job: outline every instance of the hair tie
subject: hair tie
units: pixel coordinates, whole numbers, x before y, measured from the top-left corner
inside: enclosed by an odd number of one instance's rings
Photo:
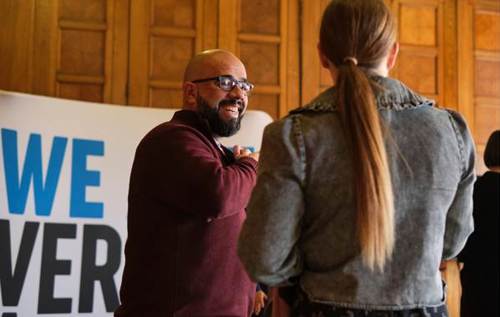
[[[346,62],[351,61],[355,66],[358,65],[358,60],[354,57],[353,57],[347,56],[349,57],[345,57],[343,61],[344,63],[348,63]]]

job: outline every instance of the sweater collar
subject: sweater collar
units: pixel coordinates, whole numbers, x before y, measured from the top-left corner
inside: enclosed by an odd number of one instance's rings
[[[208,137],[213,138],[210,128],[207,121],[200,116],[198,112],[190,110],[183,110],[185,109],[175,112],[171,120],[172,123],[182,124],[185,125],[190,126],[198,130]]]
[[[209,125],[207,120],[203,119],[198,112],[189,110],[180,110],[175,112],[173,118],[172,116],[171,122],[177,124],[181,124],[189,126],[199,131],[204,135],[211,141],[213,145],[219,149],[226,159],[233,163],[234,159],[234,156],[231,150],[228,149],[217,140],[211,132]]]

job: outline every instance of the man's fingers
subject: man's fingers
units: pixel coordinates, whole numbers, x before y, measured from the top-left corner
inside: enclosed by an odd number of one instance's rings
[[[258,305],[256,306],[254,311],[256,315],[259,315],[260,312],[262,307],[260,304],[256,304]]]

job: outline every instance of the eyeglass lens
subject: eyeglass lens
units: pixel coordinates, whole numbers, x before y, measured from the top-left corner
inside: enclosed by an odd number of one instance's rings
[[[247,92],[250,91],[252,87],[251,84],[246,81],[242,80],[238,80],[233,77],[229,76],[220,76],[218,82],[220,87],[224,90],[231,91],[237,84],[240,89]]]

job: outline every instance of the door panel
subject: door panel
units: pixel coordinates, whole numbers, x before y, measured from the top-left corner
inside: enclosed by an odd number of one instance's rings
[[[423,1],[407,0],[393,0],[391,4],[391,8],[397,21],[398,29],[398,40],[400,44],[400,54],[397,61],[396,66],[391,72],[392,76],[401,80],[412,89],[422,94],[431,99],[436,100],[439,105],[443,105],[445,88],[444,81],[444,35],[443,31],[444,27],[444,9],[445,1],[441,0],[427,0]]]
[[[127,79],[126,64],[128,53],[127,35],[128,29],[128,0],[92,0],[83,2],[74,0],[54,0],[50,1],[35,1],[35,14],[34,18],[35,28],[33,40],[34,44],[33,59],[33,82],[32,93],[89,101],[125,104],[126,100],[126,83]]]
[[[30,92],[32,81],[32,55],[33,43],[31,40],[33,36],[33,29],[35,6],[33,1],[4,0],[0,2],[0,21],[2,21],[2,26],[0,29],[0,63],[1,67],[0,80],[0,89],[13,90],[13,91]]]
[[[298,81],[298,36],[296,26],[289,23],[298,16],[298,1],[274,0],[220,0],[220,15],[227,18],[221,20],[219,31],[219,47],[234,51],[246,66],[248,79],[256,86],[249,100],[249,108],[266,111],[274,118],[284,116],[288,110],[297,106],[299,102]]]
[[[213,41],[204,40],[208,37],[214,38],[216,34],[208,34],[204,27],[205,23],[213,23],[213,12],[216,12],[216,1],[201,0],[178,1],[174,0],[149,0],[145,1],[133,1],[131,6],[130,59],[129,104],[141,106],[172,108],[180,108],[182,104],[182,77],[188,62],[195,53],[203,50],[208,43],[213,44]],[[207,29],[213,31],[212,27]]]
[[[302,57],[302,63],[301,67],[302,71],[301,96],[301,104],[305,105],[318,95],[318,94],[332,85],[331,75],[328,70],[321,66],[317,49],[317,45],[319,42],[319,34],[322,15],[324,10],[330,1],[326,0],[310,0],[302,2],[302,45],[301,49]]]
[[[491,1],[468,0],[459,3],[459,40],[460,44],[458,69],[461,76],[459,83],[460,112],[464,114],[469,124],[475,140],[477,149],[477,156],[476,165],[479,173],[483,173],[486,169],[483,160],[484,149],[488,138],[493,131],[500,129],[500,1],[496,0]]]

